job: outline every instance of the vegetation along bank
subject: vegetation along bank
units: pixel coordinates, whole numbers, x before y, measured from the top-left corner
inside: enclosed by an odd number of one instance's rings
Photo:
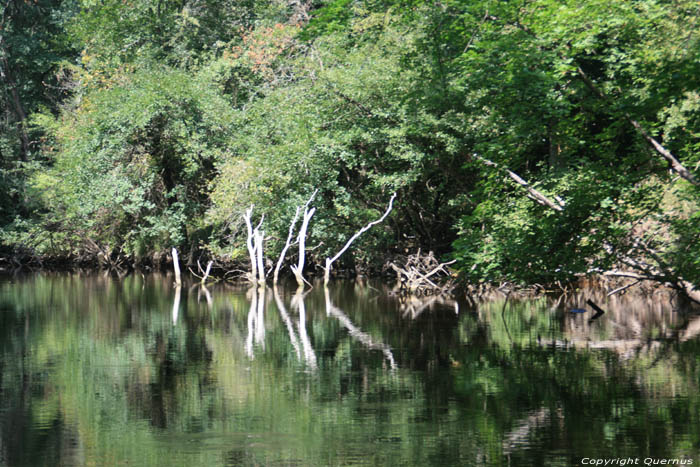
[[[377,271],[391,259],[431,251],[471,282],[554,283],[592,274],[666,283],[693,297],[700,282],[700,52],[697,1],[570,1],[278,0],[101,0],[10,0],[0,13],[0,269],[61,262],[101,262],[107,265],[151,265],[177,247],[185,264],[212,259],[220,266],[248,262],[245,211],[254,205],[251,222],[257,226],[264,213],[265,261],[275,261],[285,245],[294,216],[315,191],[305,247],[307,264],[319,270],[361,228],[381,216],[394,192],[393,208],[384,221],[364,233],[334,267]],[[299,249],[289,248],[288,258],[296,262]]]

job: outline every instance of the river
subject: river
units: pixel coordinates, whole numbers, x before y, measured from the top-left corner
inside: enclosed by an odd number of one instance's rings
[[[584,291],[568,296],[510,297],[497,293],[473,302],[442,299],[399,299],[383,283],[362,281],[337,283],[295,295],[293,288],[256,290],[219,284],[204,288],[193,284],[176,291],[169,276],[133,274],[122,279],[95,274],[41,274],[0,278],[0,466],[113,465],[230,466],[396,465],[415,466],[490,465],[584,465],[598,459],[678,460],[700,462],[700,320],[678,309],[666,295],[606,297],[597,291]],[[607,313],[595,320],[586,299],[593,298]]]

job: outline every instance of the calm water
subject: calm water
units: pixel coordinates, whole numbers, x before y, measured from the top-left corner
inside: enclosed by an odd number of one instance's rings
[[[689,458],[700,464],[700,321],[675,311],[662,297],[595,299],[609,311],[597,321],[587,322],[592,313],[572,314],[570,308],[585,307],[585,296],[506,301],[501,295],[475,306],[445,301],[398,301],[377,284],[336,284],[326,294],[321,286],[302,297],[288,290],[256,292],[222,286],[184,288],[178,296],[169,278],[132,276],[119,280],[103,276],[39,275],[22,278],[0,278],[0,465],[171,465],[194,466],[241,465],[305,466],[310,465],[578,465],[582,458],[626,457]]]

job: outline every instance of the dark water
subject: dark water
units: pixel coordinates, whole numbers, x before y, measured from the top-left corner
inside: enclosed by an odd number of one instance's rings
[[[98,276],[39,275],[30,277],[0,279],[0,465],[171,465],[194,466],[241,465],[305,466],[310,465],[579,465],[584,458],[610,458],[667,459],[700,460],[700,320],[675,311],[664,297],[597,299],[609,312],[595,322],[586,321],[592,313],[571,314],[568,309],[585,306],[584,296],[505,301],[502,295],[474,306],[443,301],[402,302],[386,294],[380,285],[336,284],[327,293],[319,286],[302,298],[285,289],[278,294],[223,287],[183,288],[178,299],[170,278],[131,276],[121,280]]]

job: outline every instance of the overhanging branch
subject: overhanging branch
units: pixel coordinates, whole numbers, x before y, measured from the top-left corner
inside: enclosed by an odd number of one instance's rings
[[[507,168],[501,167],[496,163],[474,153],[473,157],[488,166],[496,168],[503,171],[515,182],[526,189],[530,198],[542,205],[559,212],[563,212],[565,203],[561,199],[557,197],[555,202],[534,188],[525,180],[517,174]]]

